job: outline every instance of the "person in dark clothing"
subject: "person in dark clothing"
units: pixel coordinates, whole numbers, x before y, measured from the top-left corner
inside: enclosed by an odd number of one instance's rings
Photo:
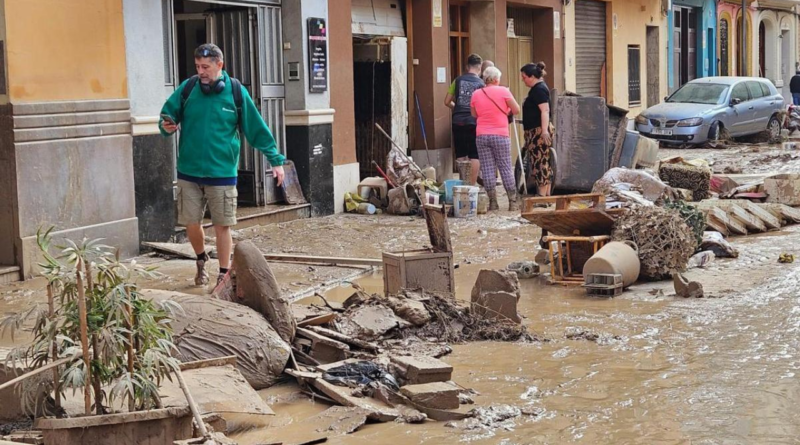
[[[478,54],[471,54],[467,60],[467,71],[452,83],[445,99],[445,105],[452,109],[452,125],[453,143],[458,160],[470,160],[471,170],[470,184],[476,184],[480,168],[480,164],[476,140],[476,119],[472,116],[470,106],[473,93],[485,86],[484,82],[480,77],[483,60]]]
[[[793,100],[793,104],[796,106],[800,105],[800,71],[799,69],[792,78],[790,82],[790,91],[792,95]]]
[[[546,74],[544,62],[526,64],[521,69],[521,76],[524,83],[530,88],[529,93],[523,104],[523,127],[525,134],[525,149],[531,160],[533,174],[538,196],[549,196],[551,191],[552,169],[550,165],[550,149],[552,145],[552,136],[554,129],[550,121],[550,91],[544,80]]]

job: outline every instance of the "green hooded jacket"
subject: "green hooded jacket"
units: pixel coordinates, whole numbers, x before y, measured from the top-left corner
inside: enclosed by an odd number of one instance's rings
[[[220,94],[204,94],[198,82],[181,108],[181,95],[187,81],[183,82],[174,92],[163,106],[161,113],[169,116],[181,126],[177,167],[179,173],[198,178],[234,178],[238,176],[238,170],[240,151],[240,141],[238,129],[239,118],[232,91],[232,87],[229,75],[223,71],[226,87]],[[264,154],[272,166],[283,166],[285,159],[279,152],[274,138],[245,87],[242,85],[241,129],[249,144]],[[163,119],[159,119],[159,127],[162,135],[166,137],[170,136],[162,127]]]

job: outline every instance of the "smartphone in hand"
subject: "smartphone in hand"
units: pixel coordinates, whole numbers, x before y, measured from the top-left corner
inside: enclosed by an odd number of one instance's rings
[[[171,125],[176,125],[176,123],[173,118],[169,115],[165,114],[162,114],[160,115],[163,121]]]

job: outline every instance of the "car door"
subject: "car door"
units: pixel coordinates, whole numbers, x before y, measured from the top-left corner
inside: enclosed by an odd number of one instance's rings
[[[765,96],[760,81],[748,81],[746,82],[750,96],[750,105],[749,109],[752,109],[753,115],[753,119],[750,131],[753,132],[759,132],[765,130],[768,122],[772,114],[772,105],[769,96]]]
[[[745,82],[739,82],[733,86],[729,102],[730,108],[728,114],[729,118],[728,129],[731,136],[737,136],[749,133],[752,127],[753,111],[749,102],[750,98],[749,92]],[[738,99],[739,103],[735,103]]]

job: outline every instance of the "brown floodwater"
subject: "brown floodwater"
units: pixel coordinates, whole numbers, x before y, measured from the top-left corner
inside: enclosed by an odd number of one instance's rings
[[[690,271],[689,277],[703,282],[709,299],[677,299],[669,282],[639,284],[615,299],[589,298],[579,289],[545,285],[541,278],[522,281],[522,298],[519,309],[529,329],[550,341],[534,343],[480,342],[453,346],[453,353],[442,358],[454,367],[453,381],[479,392],[474,406],[509,405],[527,413],[486,427],[466,430],[435,421],[416,426],[402,423],[369,424],[351,435],[330,437],[328,444],[434,444],[463,442],[481,444],[767,444],[798,443],[800,432],[800,389],[796,374],[800,356],[800,302],[798,298],[800,267],[777,264],[778,253],[800,248],[800,230],[792,228],[783,232],[737,239],[735,243],[742,253],[738,259],[719,259],[706,269]],[[328,407],[299,394],[297,386],[289,383],[261,391],[277,414],[274,425],[299,424]],[[467,300],[476,274],[482,268],[500,268],[517,259],[530,256],[512,250],[502,258],[482,264],[462,264],[457,271],[457,297]],[[233,435],[241,444],[258,444],[275,437],[270,429],[257,429]],[[380,293],[383,287],[380,274],[358,280],[368,291]],[[347,286],[330,290],[325,296],[341,301],[353,292]]]
[[[640,283],[615,299],[588,298],[582,290],[547,285],[541,278],[523,281],[519,310],[528,329],[549,341],[533,343],[505,343],[483,342],[453,345],[453,352],[442,359],[454,366],[453,380],[463,386],[477,390],[476,407],[507,405],[527,413],[489,426],[466,431],[436,422],[413,425],[398,423],[368,424],[352,435],[330,437],[329,444],[434,444],[463,442],[481,444],[767,444],[798,443],[800,435],[800,388],[796,375],[800,357],[800,303],[798,299],[800,266],[777,264],[780,252],[800,253],[800,225],[779,232],[732,239],[742,253],[738,259],[719,259],[703,270],[690,271],[688,276],[701,282],[710,298],[686,300],[675,298],[670,282]],[[254,240],[264,251],[375,258],[384,250],[418,249],[428,242],[424,224],[419,218],[354,215],[337,215],[242,231],[240,237]],[[492,216],[450,221],[455,254],[457,297],[466,301],[480,268],[502,268],[512,261],[534,258],[539,229],[503,211]],[[302,421],[326,409],[329,405],[308,398],[291,382],[261,392],[277,415],[267,423],[274,427],[291,425],[308,429]],[[351,276],[355,270],[302,265],[273,266],[284,291],[290,293]],[[141,285],[185,292],[205,292],[190,286],[194,265],[189,261],[159,262],[164,277]],[[35,281],[4,287],[0,293],[0,314],[22,309],[32,301],[42,301],[44,282]],[[275,439],[274,428],[255,428],[232,435],[243,445],[263,443]],[[380,273],[355,280],[370,292],[381,293],[383,287]],[[343,302],[353,291],[347,284],[325,291],[326,297]],[[12,343],[0,338],[0,346]]]

